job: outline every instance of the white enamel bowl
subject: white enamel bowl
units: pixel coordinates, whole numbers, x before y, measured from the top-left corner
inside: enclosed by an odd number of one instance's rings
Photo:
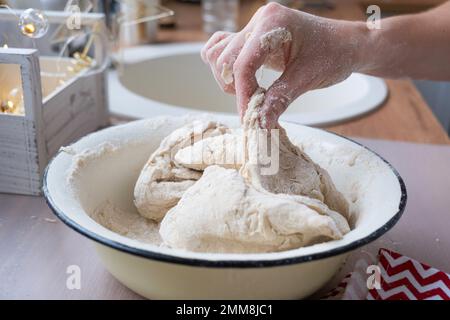
[[[71,228],[96,242],[99,255],[109,272],[126,286],[146,298],[198,298],[209,299],[218,298],[241,299],[249,298],[264,299],[302,298],[309,296],[329,281],[343,263],[351,251],[376,239],[390,229],[400,217],[406,205],[406,189],[401,177],[387,162],[366,148],[350,140],[322,130],[289,123],[283,123],[294,143],[300,143],[313,159],[329,171],[337,186],[357,207],[358,215],[352,231],[339,240],[283,252],[259,254],[213,254],[186,252],[147,244],[122,236],[103,227],[90,218],[87,213],[105,199],[112,199],[123,208],[135,211],[132,201],[134,184],[141,169],[151,153],[159,144],[162,138],[188,121],[186,117],[175,118],[171,117],[141,120],[99,131],[83,138],[71,146],[75,154],[87,149],[94,150],[103,143],[108,142],[117,148],[113,154],[101,156],[84,165],[73,179],[85,179],[78,181],[89,190],[89,197],[82,200],[69,189],[67,182],[68,174],[74,155],[63,151],[59,152],[48,166],[44,180],[44,193],[49,205],[58,217]],[[218,120],[231,126],[239,124],[237,118],[221,116]],[[330,154],[340,154],[337,159],[330,161]]]

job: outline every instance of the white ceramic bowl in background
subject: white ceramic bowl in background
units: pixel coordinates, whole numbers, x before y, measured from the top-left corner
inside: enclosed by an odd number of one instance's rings
[[[136,211],[133,205],[133,188],[140,171],[149,156],[158,146],[163,137],[193,118],[173,117],[142,120],[102,130],[86,136],[70,147],[76,154],[89,149],[94,150],[106,142],[116,147],[116,152],[96,158],[81,168],[81,172],[75,178],[90,190],[88,199],[80,199],[68,188],[67,179],[74,155],[67,152],[59,152],[48,166],[44,179],[44,191],[48,204],[59,218],[73,229],[96,242],[99,255],[107,269],[122,283],[142,296],[149,298],[191,298],[266,299],[303,298],[313,293],[331,279],[351,251],[376,239],[390,229],[401,216],[406,204],[406,189],[401,177],[387,162],[366,148],[347,139],[325,131],[289,123],[282,123],[294,143],[300,143],[314,160],[329,171],[337,187],[349,197],[357,186],[364,186],[365,194],[356,201],[360,212],[354,229],[339,240],[282,252],[258,254],[219,254],[187,252],[144,243],[122,236],[103,227],[90,218],[87,213],[107,198],[112,199],[123,208]],[[232,127],[238,126],[238,118],[221,116],[218,120]],[[339,153],[339,158],[331,162],[326,152]]]
[[[201,61],[200,54],[202,43],[184,43],[178,44],[150,45],[124,49],[116,58],[124,64],[117,70],[110,70],[108,79],[110,111],[114,114],[127,117],[140,119],[162,115],[178,115],[195,112],[206,112],[231,115],[236,113],[235,96],[223,93],[217,84],[208,66]],[[280,119],[306,125],[322,126],[340,122],[364,115],[380,106],[388,95],[388,89],[383,79],[355,73],[341,83],[324,89],[314,90],[303,95],[292,103]],[[270,70],[266,69],[262,72],[256,73],[263,87],[267,87],[281,74]]]

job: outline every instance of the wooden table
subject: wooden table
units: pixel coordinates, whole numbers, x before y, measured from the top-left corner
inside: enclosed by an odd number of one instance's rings
[[[98,259],[92,242],[69,228],[54,217],[43,198],[0,194],[0,298],[75,299],[135,299],[139,297],[123,286],[106,271]],[[406,210],[399,222],[392,230],[369,246],[365,246],[362,250],[375,252],[381,247],[386,247],[450,273],[450,224],[449,208],[450,172],[450,146],[436,146],[363,139],[359,140],[390,161],[397,168],[404,179],[408,190],[408,202]],[[70,290],[66,287],[67,269],[71,265],[78,265],[81,270],[81,290]],[[343,272],[351,271],[353,260],[362,252],[358,249],[351,257]]]
[[[448,136],[418,91],[410,80],[386,80],[389,90],[389,97],[383,106],[370,114],[354,120],[326,128],[341,135],[414,142],[440,144],[448,144],[450,141]],[[201,5],[169,1],[165,4],[176,12],[177,28],[172,30],[160,30],[158,36],[158,42],[163,43],[169,42],[196,41],[205,41],[208,37],[202,30]],[[311,13],[336,19],[357,20],[365,19],[363,5],[357,0],[339,0],[334,10],[323,9],[310,11]],[[245,25],[253,14],[266,1],[258,0],[242,0],[239,21],[241,27]],[[428,6],[438,3],[440,0],[427,0]],[[387,2],[382,0],[377,3],[395,3],[399,1],[392,0]],[[406,8],[405,1],[401,1]]]

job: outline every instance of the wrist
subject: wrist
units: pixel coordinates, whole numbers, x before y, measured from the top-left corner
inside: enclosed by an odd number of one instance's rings
[[[370,49],[373,36],[374,36],[373,31],[368,28],[365,22],[359,21],[335,21],[337,30],[336,34],[340,35],[339,39],[332,40],[340,43],[338,54],[340,58],[340,63],[346,66],[346,68],[350,73],[354,72],[358,72],[362,73],[366,71],[371,63]]]
[[[371,52],[371,48],[373,48],[373,44],[376,40],[375,39],[377,32],[377,30],[370,30],[365,22],[357,21],[359,22],[350,22],[351,26],[349,41],[352,49],[352,71],[355,72],[365,73],[369,72],[374,62],[373,59],[373,52]]]

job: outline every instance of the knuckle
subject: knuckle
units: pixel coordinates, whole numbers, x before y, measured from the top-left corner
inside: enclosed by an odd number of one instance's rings
[[[223,36],[224,32],[222,31],[216,31],[211,37],[211,39],[217,39]]]
[[[219,40],[224,38],[230,33],[228,32],[222,31],[218,31],[214,33],[211,38],[215,40],[215,41],[219,41]]]
[[[254,15],[255,16],[257,16],[261,14],[265,9],[267,5],[262,5],[264,6],[260,6],[256,11]]]
[[[264,10],[263,8],[265,14],[273,14],[283,9],[283,6],[278,3],[274,2],[271,2],[264,6]]]

